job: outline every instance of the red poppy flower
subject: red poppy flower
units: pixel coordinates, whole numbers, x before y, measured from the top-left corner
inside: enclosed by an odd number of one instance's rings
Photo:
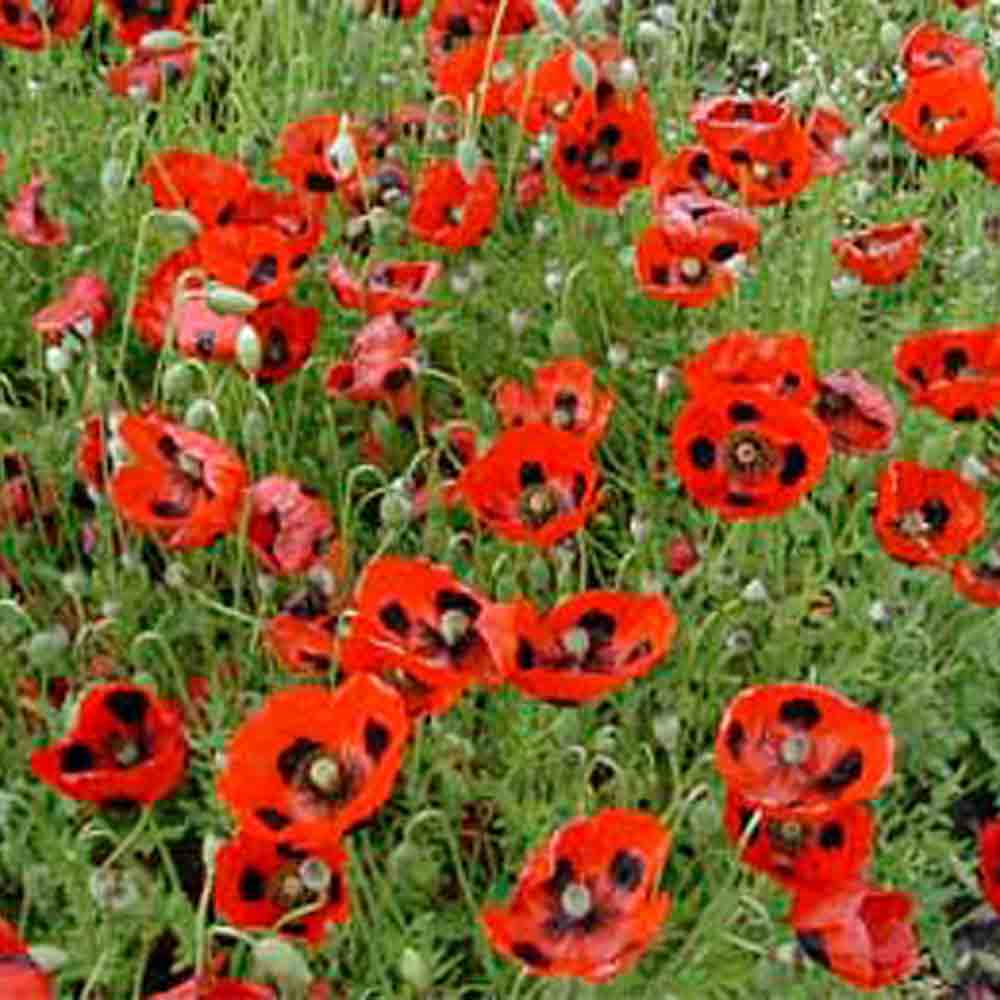
[[[467,182],[456,160],[435,160],[426,165],[420,175],[409,218],[410,231],[420,240],[452,252],[479,245],[491,231],[497,215],[500,193],[495,173],[491,165],[483,160],[471,182]]]
[[[408,168],[402,160],[385,155],[380,159],[370,158],[360,163],[356,171],[340,183],[337,190],[338,200],[349,215],[358,218],[368,215],[375,208],[390,209],[409,200],[412,187]]]
[[[892,461],[883,471],[877,483],[877,504],[874,517],[874,528],[881,545],[892,558],[914,565],[938,565],[945,556],[960,555],[985,533],[985,497],[979,490],[950,470],[928,468],[916,462]]]
[[[911,77],[917,77],[956,67],[970,68],[983,65],[984,52],[967,38],[948,32],[932,22],[922,22],[911,29],[901,43],[901,60],[906,73]]]
[[[183,32],[187,30],[189,20],[202,0],[103,0],[108,14],[115,25],[117,39],[126,45],[136,45],[147,33],[167,29]]]
[[[614,394],[596,387],[593,371],[589,364],[580,358],[562,358],[549,363],[536,370],[532,388],[515,381],[502,382],[495,393],[494,403],[505,427],[520,427],[527,423],[544,422],[578,436],[593,446],[603,437],[615,403]]]
[[[653,196],[654,212],[664,200],[678,194],[687,193],[701,194],[710,197],[717,197],[732,187],[732,183],[713,168],[711,153],[706,145],[688,145],[680,148],[673,156],[665,157],[655,164],[650,174],[650,186]]]
[[[915,971],[919,960],[919,948],[913,921],[916,906],[913,898],[906,893],[882,889],[855,879],[834,888],[827,886],[799,890],[795,896],[789,919],[804,953],[841,979],[864,991],[873,991],[903,981]]]
[[[48,0],[43,12],[33,0],[10,0],[0,7],[0,46],[5,45],[29,51],[39,51],[54,41],[63,41],[74,38],[91,20],[93,9],[93,0]]]
[[[649,672],[667,655],[677,628],[677,619],[668,601],[661,596],[594,590],[571,596],[542,616],[525,600],[489,608],[483,617],[482,632],[505,678],[528,695],[557,703],[578,704],[598,699]]]
[[[490,606],[487,600],[457,579],[448,567],[424,560],[385,556],[368,563],[354,596],[357,613],[351,620],[349,636],[341,642],[339,653],[344,672],[377,674],[397,688],[405,701],[410,715],[444,713],[473,682],[499,683],[501,677],[479,628],[480,618]]]
[[[252,550],[270,572],[279,575],[290,575],[304,572],[323,558],[330,549],[334,533],[330,506],[316,491],[284,476],[271,475],[253,484],[248,493],[250,508],[247,534]]]
[[[816,414],[828,429],[832,450],[845,454],[870,454],[888,450],[895,438],[898,419],[895,407],[883,390],[869,381],[859,371],[843,369],[829,373],[820,378],[820,395],[816,405]]]
[[[810,412],[792,402],[759,391],[721,385],[710,393],[692,398],[682,410],[673,428],[672,443],[675,467],[693,501],[713,509],[730,521],[780,515],[818,484],[824,472],[830,452],[829,437],[823,424]]]
[[[275,385],[283,382],[302,369],[311,356],[316,342],[320,320],[320,311],[314,307],[299,306],[285,299],[265,303],[247,317],[247,321],[256,331],[260,341],[262,365],[254,374],[258,385]]]
[[[247,834],[307,847],[329,844],[377,810],[390,795],[399,770],[410,727],[402,700],[392,688],[369,675],[353,676],[334,690],[316,686],[299,686],[272,693],[261,708],[239,727],[228,746],[225,768],[218,780],[218,793],[234,813]]]
[[[295,674],[312,675],[327,674],[332,666],[336,644],[335,637],[339,619],[337,615],[326,613],[311,615],[293,610],[276,616],[268,621],[265,627],[263,638],[269,649],[285,667]]]
[[[276,994],[272,988],[227,978],[220,978],[210,974],[192,978],[168,991],[151,995],[146,1000],[275,1000]]]
[[[504,431],[488,451],[468,465],[456,485],[456,491],[491,530],[505,538],[547,548],[582,528],[590,514],[598,504],[598,471],[586,442],[568,431],[556,429],[544,424],[528,424]]]
[[[859,706],[834,690],[811,684],[782,683],[747,688],[728,704],[718,730],[715,751],[716,767],[729,787],[753,803],[768,809],[797,809],[804,815],[825,815],[832,806],[875,799],[892,776],[894,743],[888,718]]]
[[[979,877],[983,893],[993,909],[1000,913],[1000,819],[994,818],[984,823],[979,832]]]
[[[216,856],[215,909],[236,927],[271,928],[314,945],[321,944],[330,925],[346,922],[350,909],[346,883],[346,853],[335,839],[305,850],[288,841],[278,842],[271,838],[261,839],[241,830],[235,838],[223,845]]]
[[[519,172],[515,185],[515,201],[520,209],[527,210],[539,202],[548,193],[548,183],[543,160],[538,158],[537,162],[530,162]]]
[[[9,526],[23,527],[34,522],[43,523],[54,514],[57,499],[54,487],[39,482],[27,457],[19,452],[7,451],[0,453],[0,530]]]
[[[744,387],[756,389],[801,405],[809,405],[818,394],[818,385],[813,371],[810,341],[798,334],[763,336],[750,331],[737,331],[714,339],[709,346],[686,362],[682,371],[686,386],[693,395],[708,395],[718,386]]]
[[[172,315],[173,332],[176,349],[185,355],[203,361],[214,361],[231,364],[236,360],[238,336],[246,323],[245,316],[218,313],[210,307],[200,294],[177,296]]]
[[[948,419],[958,421],[976,420],[990,415],[1000,403],[1000,328],[991,327],[977,330],[944,330],[915,335],[907,338],[897,346],[894,356],[894,365],[897,376],[910,391],[912,405],[929,407]]]
[[[484,908],[480,918],[493,949],[520,962],[530,975],[578,977],[594,984],[608,981],[634,965],[649,946],[669,914],[672,902],[668,894],[655,892],[672,843],[670,833],[655,817],[631,810],[607,809],[590,818],[580,817],[565,824],[527,858],[508,906]]]
[[[577,101],[569,117],[558,127],[552,162],[553,168],[573,198],[586,205],[615,210],[633,188],[648,184],[653,166],[662,156],[657,137],[654,111],[646,91],[640,89],[627,97],[617,92],[609,82],[601,81],[593,92],[585,92]]]
[[[970,602],[986,607],[1000,607],[1000,567],[993,559],[977,564],[965,562],[957,562],[952,566],[951,575],[952,584],[956,592]]]
[[[666,546],[664,552],[667,571],[674,577],[681,577],[696,567],[701,562],[701,555],[695,542],[688,536],[682,534],[674,537]]]
[[[805,122],[805,129],[809,142],[811,165],[811,173],[813,177],[835,176],[847,168],[848,162],[843,153],[843,142],[851,135],[853,128],[834,107],[815,107]]]
[[[187,210],[205,227],[222,225],[233,220],[250,187],[250,178],[244,166],[236,161],[223,159],[214,155],[182,148],[177,148],[158,153],[147,163],[139,179],[150,187],[156,207],[166,210]]]
[[[522,34],[535,26],[537,19],[532,0],[512,0],[505,4],[498,0],[439,0],[435,5],[431,20],[431,27],[440,30],[447,30],[458,40],[472,36],[488,36],[493,30],[496,18],[501,17],[497,29],[499,36]],[[560,0],[561,5],[568,9],[572,7],[572,1]]]
[[[6,226],[8,234],[16,240],[28,246],[40,247],[61,246],[68,242],[70,235],[68,224],[49,216],[42,202],[48,181],[42,174],[36,174],[29,183],[20,188],[6,214]]]
[[[274,163],[274,169],[288,180],[298,190],[322,194],[332,193],[357,170],[356,163],[348,170],[341,169],[339,158],[334,156],[335,144],[342,131],[341,114],[324,114],[309,117],[291,123],[284,128],[278,140],[281,155]],[[365,129],[358,124],[350,124],[346,129],[354,147],[357,163],[367,162],[371,152]]]
[[[0,992],[6,995],[7,1000],[55,1000],[56,994],[51,976],[38,966],[31,957],[27,946],[20,938],[15,927],[4,920],[0,920]]]
[[[112,310],[112,297],[110,288],[100,276],[93,272],[86,272],[68,280],[59,299],[35,313],[32,319],[32,327],[41,334],[47,344],[60,345],[65,335],[72,335],[81,340],[91,340],[99,336],[110,322]]]
[[[162,260],[148,277],[136,301],[131,314],[131,321],[140,337],[148,346],[157,351],[162,348],[167,336],[168,329],[179,308],[182,295],[185,291],[195,291],[203,287],[203,281],[195,276],[194,271],[198,264],[197,256],[190,248],[185,247]]]
[[[131,455],[132,463],[116,472],[110,481],[110,496],[117,511],[133,528],[158,533],[169,548],[205,547],[235,528],[248,482],[247,472],[240,458],[221,442],[172,421],[152,411],[125,416],[118,429],[118,434]]]
[[[37,750],[31,755],[31,769],[37,777],[70,798],[105,805],[125,800],[148,805],[169,795],[182,780],[186,768],[188,747],[180,712],[174,704],[163,700],[147,689],[126,683],[111,683],[96,686],[84,697],[71,732],[52,746]]]
[[[864,231],[831,241],[832,252],[840,265],[855,274],[864,284],[880,286],[894,284],[904,279],[918,264],[925,241],[925,234],[921,220],[914,219],[906,222],[875,226]]]
[[[727,96],[696,102],[689,116],[701,139],[710,150],[713,168],[737,186],[748,205],[761,206],[790,200],[804,189],[813,177],[809,137],[790,106],[769,98],[747,99]]]
[[[933,157],[950,155],[995,124],[995,106],[991,85],[982,66],[970,58],[964,58],[952,65],[910,76],[902,99],[886,108],[883,116],[898,129],[913,148],[925,156]]]
[[[190,246],[201,266],[209,275],[221,283],[247,292],[262,302],[274,301],[286,296],[296,280],[292,253],[282,233],[266,224],[233,224],[206,228]]]
[[[636,248],[635,263],[636,279],[645,295],[686,307],[705,306],[731,291],[738,281],[732,265],[758,246],[760,227],[749,212],[731,207],[724,202],[696,193],[681,193],[657,201],[657,220],[641,234]]]
[[[326,229],[323,217],[325,210],[323,197],[297,191],[281,192],[255,185],[251,185],[239,204],[234,217],[230,221],[238,224],[265,225],[275,229],[284,239],[293,269],[299,269],[322,241]]]
[[[107,459],[106,449],[107,431],[104,419],[98,415],[92,415],[84,419],[77,448],[76,467],[76,474],[86,485],[99,492],[104,491]]]
[[[561,48],[533,70],[519,73],[508,84],[505,96],[506,111],[528,133],[537,134],[547,127],[557,127],[568,118],[585,91],[573,70],[573,63],[579,49],[568,45]],[[607,73],[611,65],[623,56],[618,38],[607,38],[586,46],[582,50],[595,66],[597,82],[609,83]]]
[[[966,159],[989,180],[995,184],[1000,184],[1000,127],[993,126],[976,135],[969,141],[956,149],[956,154]]]
[[[372,317],[387,313],[406,313],[432,304],[426,296],[428,289],[441,274],[442,266],[439,262],[421,262],[387,261],[373,264],[361,279],[355,278],[335,256],[331,256],[327,274],[327,279],[340,305],[346,309],[360,309]]]
[[[105,77],[106,84],[113,94],[155,102],[160,100],[170,88],[193,76],[199,43],[193,40],[175,48],[165,49],[140,45],[130,50],[130,58],[126,63],[109,68]]]
[[[801,814],[794,810],[772,810],[759,806],[735,789],[728,789],[724,822],[728,837],[735,846],[746,840],[740,859],[747,865],[768,875],[790,890],[821,885],[834,886],[861,876],[867,868],[871,857],[875,831],[874,819],[868,804],[855,802],[830,807],[817,814]],[[757,824],[750,828],[756,814]]]
[[[425,49],[428,55],[432,82],[438,95],[452,98],[461,107],[465,107],[468,100],[474,99],[477,107],[482,100],[482,116],[489,118],[504,113],[507,81],[498,77],[498,65],[505,61],[505,49],[502,39],[492,43],[489,35],[467,37],[457,45],[448,30],[440,31],[431,27],[425,37]]]

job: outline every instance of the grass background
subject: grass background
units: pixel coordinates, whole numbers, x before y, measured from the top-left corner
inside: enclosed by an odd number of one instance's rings
[[[583,534],[559,552],[541,556],[477,532],[461,512],[383,523],[382,500],[425,454],[376,416],[396,460],[390,474],[364,465],[358,448],[371,414],[326,400],[321,379],[360,322],[334,305],[319,262],[308,268],[294,298],[323,310],[320,342],[306,370],[283,386],[260,391],[235,372],[145,349],[123,319],[140,280],[176,243],[149,220],[150,196],[135,176],[152,153],[178,144],[245,159],[263,180],[284,124],[323,109],[370,116],[427,96],[420,21],[360,20],[349,4],[215,0],[195,19],[204,44],[194,80],[155,108],[108,95],[100,70],[123,56],[100,13],[80,41],[36,55],[0,51],[0,147],[9,157],[0,192],[8,202],[36,168],[51,176],[48,205],[72,225],[73,243],[63,250],[32,250],[0,237],[0,445],[22,451],[62,495],[54,543],[37,530],[0,533],[0,553],[18,566],[27,595],[0,603],[0,911],[32,941],[65,950],[60,997],[131,998],[163,987],[167,967],[190,965],[199,942],[233,945],[232,937],[199,923],[203,840],[232,829],[212,790],[220,752],[245,711],[289,677],[262,651],[259,631],[294,585],[267,586],[238,537],[197,553],[163,553],[131,537],[123,553],[109,508],[97,510],[99,546],[88,560],[78,544],[83,514],[68,501],[81,416],[114,401],[131,406],[152,398],[177,415],[211,401],[210,430],[238,448],[255,478],[278,470],[310,482],[334,503],[355,574],[376,550],[432,557],[499,599],[522,591],[547,605],[585,585],[664,590],[676,606],[682,625],[673,653],[650,677],[595,705],[568,711],[526,701],[513,690],[476,694],[419,729],[391,803],[350,841],[353,918],[308,960],[340,997],[415,997],[399,972],[406,947],[423,957],[437,998],[843,997],[854,993],[794,957],[784,895],[740,867],[721,830],[722,787],[712,765],[712,739],[725,703],[747,684],[803,679],[828,685],[889,715],[899,746],[898,775],[877,807],[880,828],[874,878],[918,895],[925,967],[891,996],[960,996],[976,906],[974,816],[993,807],[1000,780],[1000,631],[995,613],[963,603],[941,577],[899,567],[879,550],[871,529],[872,485],[882,462],[835,457],[820,488],[781,520],[730,526],[690,505],[669,468],[669,426],[684,397],[679,385],[657,392],[657,375],[728,329],[803,330],[811,337],[820,370],[855,365],[887,386],[906,414],[894,454],[952,468],[1000,449],[993,424],[955,425],[907,408],[890,372],[893,344],[913,330],[996,322],[1000,258],[986,222],[1000,217],[1000,191],[961,161],[922,162],[878,122],[877,107],[897,92],[896,33],[929,16],[983,44],[995,74],[996,3],[962,15],[943,3],[688,2],[654,7],[616,0],[608,16],[652,92],[666,149],[694,137],[684,117],[695,94],[788,92],[803,109],[826,95],[858,126],[850,173],[817,182],[791,205],[762,210],[763,246],[736,295],[708,309],[687,312],[642,298],[632,280],[629,247],[649,213],[640,195],[618,216],[575,207],[553,182],[541,208],[524,215],[509,202],[485,246],[448,260],[437,309],[416,316],[430,370],[421,380],[429,409],[496,430],[489,392],[499,377],[526,377],[565,344],[567,328],[619,401],[600,454],[609,501]],[[649,808],[670,822],[676,841],[664,881],[676,904],[662,937],[633,972],[600,989],[527,978],[490,951],[474,922],[483,901],[506,897],[527,850],[569,817],[609,806]],[[30,749],[63,735],[72,708],[27,710],[18,681],[82,675],[95,655],[111,657],[122,674],[183,700],[188,676],[206,674],[213,690],[204,724],[193,731],[189,779],[117,856],[115,885],[94,888],[94,870],[133,830],[136,816],[93,812],[46,789],[27,770]],[[29,318],[82,268],[97,269],[114,287],[116,324],[63,375],[50,374]],[[828,240],[838,232],[918,215],[932,233],[921,268],[898,289],[857,289],[835,281]],[[705,557],[695,573],[676,581],[665,572],[664,546],[679,532],[698,538]],[[478,139],[507,179],[520,142],[510,122],[486,122]],[[378,228],[376,254],[427,257],[436,252],[407,242],[402,213]],[[332,209],[324,252],[339,252],[344,222]],[[248,974],[250,948],[236,941],[230,970]],[[407,147],[414,167],[445,147]],[[1000,949],[980,920],[974,946]],[[744,599],[750,580],[764,583],[766,601]],[[821,594],[832,600],[832,616],[814,612]]]

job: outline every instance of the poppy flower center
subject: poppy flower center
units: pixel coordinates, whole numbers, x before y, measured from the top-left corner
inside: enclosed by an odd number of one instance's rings
[[[464,208],[460,205],[452,205],[447,208],[446,213],[446,220],[448,224],[458,227],[462,225],[464,213]]]
[[[752,477],[766,474],[776,464],[776,456],[773,449],[752,432],[742,432],[730,436],[726,455],[728,468],[734,473],[743,476]]]
[[[559,498],[555,491],[545,483],[531,486],[521,492],[519,504],[519,513],[522,520],[532,528],[537,528],[543,526],[559,514],[560,506]]]
[[[147,755],[139,742],[120,736],[114,736],[110,742],[110,751],[118,766],[124,769],[129,768],[141,762]]]
[[[686,282],[691,283],[697,282],[704,276],[705,270],[704,264],[697,257],[685,257],[680,261],[679,268],[682,277]]]
[[[804,847],[806,836],[806,829],[803,824],[792,821],[773,822],[769,827],[769,833],[772,840],[779,849],[789,854],[796,854]]]
[[[581,920],[589,914],[593,903],[590,891],[585,885],[577,882],[570,882],[563,891],[560,897],[560,906],[569,918],[576,920]]]
[[[346,783],[346,774],[336,758],[330,755],[323,754],[313,759],[306,772],[306,780],[310,787],[325,798],[336,798],[343,791],[343,787]]]
[[[925,539],[940,533],[944,530],[950,518],[950,511],[944,503],[936,499],[927,500],[920,508],[906,511],[897,522],[897,528],[900,533],[908,538],[916,540]]]
[[[464,638],[468,631],[471,621],[468,615],[458,609],[449,609],[442,614],[440,620],[440,633],[446,644],[451,647]]]
[[[779,746],[779,757],[782,763],[791,767],[799,766],[805,762],[811,750],[811,742],[808,736],[798,733],[786,737]]]
[[[281,868],[273,875],[268,884],[267,891],[268,898],[276,905],[285,910],[293,909],[308,902],[309,892],[300,877],[297,869],[291,865],[286,865]]]
[[[586,657],[590,649],[590,636],[586,629],[578,626],[567,631],[562,638],[562,644],[567,651],[577,660],[581,660]]]

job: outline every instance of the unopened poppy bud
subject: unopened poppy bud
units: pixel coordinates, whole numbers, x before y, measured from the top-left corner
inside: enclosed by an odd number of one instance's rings
[[[250,410],[243,419],[242,432],[243,440],[249,448],[260,448],[266,443],[269,431],[267,417],[259,410]]]
[[[649,45],[655,45],[660,42],[663,37],[663,32],[661,26],[653,20],[644,19],[639,21],[636,27],[636,38],[638,42]]]
[[[471,283],[467,275],[458,271],[453,271],[449,277],[449,284],[452,291],[459,296],[465,296],[470,291]]]
[[[655,389],[658,395],[665,395],[669,393],[677,382],[678,376],[678,372],[676,368],[672,366],[664,366],[657,370],[655,378]]]
[[[883,48],[889,51],[896,51],[899,47],[902,36],[901,28],[892,20],[887,20],[882,23],[879,33],[879,40]]]
[[[337,174],[347,175],[354,171],[358,163],[358,155],[352,138],[347,128],[347,120],[346,116],[341,122],[339,134],[327,150],[328,159]]]
[[[29,660],[33,665],[40,666],[52,663],[64,655],[69,647],[69,636],[67,630],[61,625],[56,625],[49,629],[35,633],[29,641],[27,648],[27,655]]]
[[[873,625],[880,626],[885,626],[891,623],[893,616],[893,611],[884,601],[877,599],[869,605],[868,616]]]
[[[568,22],[566,15],[560,6],[553,0],[535,0],[535,10],[540,21],[547,30],[556,34],[563,34],[567,30]]]
[[[72,361],[72,356],[65,348],[58,346],[49,346],[45,352],[45,362],[46,368],[50,373],[58,375],[64,373],[70,368]]]
[[[597,69],[593,60],[584,49],[576,49],[572,54],[570,69],[575,80],[585,91],[594,91],[597,84]]]
[[[861,286],[859,279],[854,274],[842,274],[835,277],[831,280],[831,292],[835,298],[845,298],[849,297],[857,292]]]
[[[390,490],[382,498],[380,505],[380,517],[383,523],[390,526],[401,526],[410,520],[413,510],[413,505],[410,499],[400,490]]]
[[[44,971],[50,973],[56,972],[65,965],[68,959],[68,954],[63,950],[54,946],[42,944],[29,946],[29,955],[32,962]]]
[[[678,743],[680,732],[680,720],[675,714],[665,714],[655,717],[653,724],[653,731],[656,739],[664,749],[671,751],[675,749]]]
[[[649,532],[649,521],[644,517],[638,514],[633,514],[629,521],[629,531],[635,544],[641,544],[648,538]]]
[[[741,595],[742,599],[748,603],[763,603],[769,601],[769,595],[765,585],[759,578],[755,578],[748,583],[744,588]]]
[[[177,363],[168,367],[164,373],[162,380],[163,394],[169,398],[177,398],[188,394],[193,386],[193,376],[187,363]]]
[[[530,323],[530,315],[526,310],[520,309],[512,309],[508,314],[508,324],[511,331],[516,336],[522,335],[527,329]]]
[[[187,575],[186,567],[180,561],[176,561],[169,564],[164,571],[163,578],[164,584],[172,589],[180,590],[184,588]]]
[[[564,277],[560,270],[551,270],[545,273],[543,281],[546,290],[551,294],[556,294],[563,285]]]
[[[960,472],[963,477],[974,484],[982,482],[990,478],[992,474],[989,468],[976,456],[971,454],[966,456],[963,460],[960,468]]]
[[[530,584],[533,589],[540,591],[547,589],[550,583],[550,579],[549,566],[547,560],[539,554],[535,554],[529,562],[527,568],[527,574]]]
[[[180,31],[169,29],[149,31],[140,38],[139,47],[146,52],[172,52],[183,48],[188,42],[188,37]]]
[[[737,655],[747,652],[753,648],[753,641],[751,633],[746,629],[741,628],[733,630],[727,634],[724,640],[724,645],[727,651],[731,654]]]
[[[102,167],[100,175],[100,187],[105,196],[116,195],[123,189],[126,178],[126,169],[124,164],[121,160],[112,157],[105,161]]]
[[[473,183],[479,171],[481,164],[481,155],[475,140],[470,137],[466,137],[458,141],[456,148],[456,160],[463,178],[468,185]]]
[[[611,345],[608,350],[607,357],[608,364],[613,368],[620,368],[627,364],[629,357],[629,353],[628,348],[623,344],[617,343]]]
[[[638,88],[640,80],[638,67],[634,59],[628,57],[613,65],[613,80],[617,87],[627,95],[632,93]]]
[[[247,315],[255,311],[260,304],[257,298],[238,288],[215,282],[210,282],[205,289],[205,300],[210,309],[220,315]]]
[[[197,398],[186,408],[183,422],[193,429],[200,430],[207,429],[218,420],[218,412],[216,406],[211,400],[203,398]]]
[[[193,214],[183,209],[165,210],[156,209],[151,212],[151,216],[160,232],[175,235],[183,239],[189,239],[197,236],[202,231],[201,223]]]
[[[269,979],[277,984],[283,997],[303,998],[312,980],[312,975],[308,963],[294,945],[280,938],[274,937],[259,941],[253,948],[253,978],[258,979]]]
[[[551,350],[554,355],[575,355],[579,353],[580,349],[579,339],[572,325],[564,317],[554,321],[550,330],[549,341]]]
[[[426,891],[433,891],[439,880],[439,869],[432,856],[423,852],[412,843],[405,840],[389,853],[387,865],[388,874],[394,883],[407,884]]]
[[[237,359],[242,368],[249,372],[255,372],[261,367],[262,359],[262,350],[259,337],[255,329],[249,324],[244,324],[237,335],[236,346],[236,353]]]
[[[402,952],[399,963],[400,976],[408,984],[421,996],[429,992],[433,984],[433,971],[423,957],[413,948],[407,945]]]
[[[67,593],[77,595],[81,594],[86,590],[87,582],[86,577],[82,571],[77,570],[64,573],[59,580],[63,588]]]

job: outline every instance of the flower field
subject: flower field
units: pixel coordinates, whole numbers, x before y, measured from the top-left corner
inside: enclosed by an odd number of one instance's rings
[[[1000,135],[995,93],[1000,6],[991,2],[532,0],[14,0],[0,4],[0,201],[5,315],[0,345],[0,1000],[501,1000],[904,997],[985,1000],[1000,995]]]

